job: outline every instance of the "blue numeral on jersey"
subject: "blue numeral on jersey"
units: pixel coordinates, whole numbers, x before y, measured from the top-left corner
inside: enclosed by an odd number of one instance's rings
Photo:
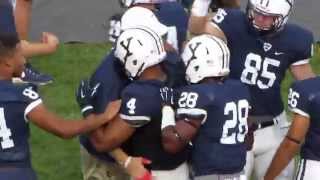
[[[10,139],[10,138],[12,134],[10,129],[8,128],[7,127],[5,118],[4,113],[4,108],[0,108],[0,138],[2,139],[1,144],[2,149],[6,149],[14,147],[14,143],[12,139]]]
[[[249,104],[247,100],[244,99],[237,102],[228,102],[225,107],[224,111],[224,115],[233,117],[232,118],[232,119],[226,121],[223,127],[223,132],[220,141],[221,144],[230,144],[243,143],[244,141],[245,136],[248,130],[247,120],[248,116],[249,108]]]

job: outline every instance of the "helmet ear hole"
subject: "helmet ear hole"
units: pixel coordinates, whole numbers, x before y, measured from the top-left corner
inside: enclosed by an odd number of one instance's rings
[[[199,70],[200,66],[198,65],[194,67],[194,70],[197,72]]]
[[[135,67],[137,64],[137,60],[135,60],[137,59],[133,60],[133,62],[132,62]]]

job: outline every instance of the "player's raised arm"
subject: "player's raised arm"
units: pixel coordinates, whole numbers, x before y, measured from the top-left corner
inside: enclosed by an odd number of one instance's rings
[[[32,101],[26,109],[25,112],[27,118],[41,128],[58,136],[64,138],[71,138],[77,135],[88,132],[97,128],[110,120],[107,115],[108,111],[107,109],[104,113],[99,115],[91,114],[84,119],[88,120],[67,120],[63,118],[58,117],[55,113],[50,112],[43,104],[39,96],[36,92],[31,89],[26,89],[22,92],[24,96]],[[98,85],[94,88],[90,88],[88,81],[83,81],[80,86],[78,94],[78,101],[81,101],[83,106],[87,106],[89,109],[90,100],[94,97],[96,89]]]
[[[189,20],[189,31],[193,34],[197,35],[204,34],[209,34],[214,35],[224,40],[226,40],[226,38],[222,30],[219,29],[217,25],[214,24],[216,23],[211,22],[211,18],[208,14],[209,6],[211,2],[211,0],[195,0],[192,6],[190,19]],[[219,13],[222,13],[218,11],[216,15],[215,16],[223,17],[224,15]]]

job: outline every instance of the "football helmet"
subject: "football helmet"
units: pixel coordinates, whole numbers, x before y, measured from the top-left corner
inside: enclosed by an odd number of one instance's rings
[[[208,35],[200,35],[202,36],[197,36],[191,39],[186,45],[184,50],[182,54],[182,58],[186,68],[186,80],[191,83],[197,83],[207,77],[221,77],[226,76],[230,73],[229,67],[230,53],[228,48],[225,42],[218,38],[214,36]]]
[[[254,28],[261,32],[269,33],[272,32],[276,32],[282,29],[287,22],[289,18],[289,16],[293,8],[293,2],[295,0],[248,0],[247,11],[247,15],[251,24],[255,27]],[[255,17],[254,19],[255,14],[260,14],[266,16],[274,17],[272,25],[268,28],[258,27],[260,26],[255,23]]]
[[[146,27],[138,26],[133,28],[129,28],[123,31],[118,38],[115,49],[115,55],[121,62],[124,66],[127,76],[132,79],[139,77],[144,70],[149,67],[153,66],[162,62],[166,55],[162,39],[159,35]]]

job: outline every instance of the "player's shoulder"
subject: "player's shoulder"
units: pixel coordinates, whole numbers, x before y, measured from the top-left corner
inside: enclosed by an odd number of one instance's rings
[[[303,80],[297,81],[296,80],[293,84],[292,82],[291,88],[293,91],[298,92],[304,94],[306,94],[311,91],[316,90],[320,91],[320,77],[314,77],[316,78],[311,78]]]
[[[285,37],[288,41],[293,42],[287,44],[303,46],[305,45],[309,47],[310,43],[313,43],[313,35],[312,31],[309,30],[296,24],[290,23],[288,23],[284,28],[281,35]]]
[[[134,81],[127,86],[126,86],[122,92],[122,96],[134,96],[143,98],[144,97],[153,96],[154,92],[155,93],[159,94],[159,91],[160,87],[164,86],[164,82],[159,81],[155,80],[137,80],[135,81]]]
[[[232,23],[237,23],[238,20],[239,22],[240,21],[239,23],[243,23],[242,22],[247,20],[247,17],[245,13],[241,10],[237,8],[219,8],[217,11],[216,15],[220,16],[222,16],[220,17],[224,19],[222,20],[231,21],[229,22],[234,21],[236,22],[234,22]],[[236,21],[235,20],[237,20],[237,21]]]
[[[39,94],[37,93],[36,86],[31,84],[14,84],[10,82],[6,81],[8,82],[0,82],[0,96],[2,101],[13,102],[24,102],[29,103],[27,102],[33,101],[40,98]]]

